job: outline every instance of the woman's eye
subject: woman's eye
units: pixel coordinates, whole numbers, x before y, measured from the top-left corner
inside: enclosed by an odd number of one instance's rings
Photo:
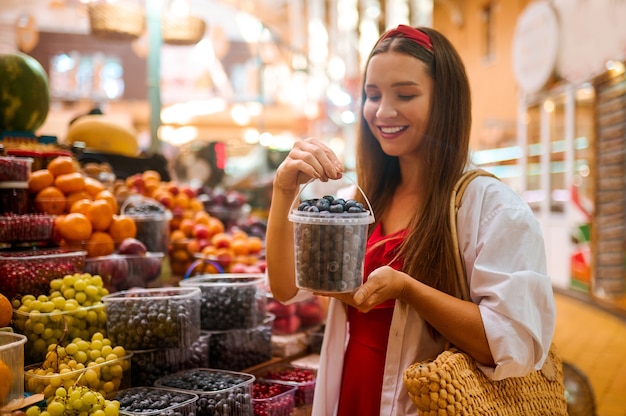
[[[407,101],[412,99],[416,96],[414,95],[398,95],[399,99],[402,100]]]
[[[380,100],[380,96],[374,95],[369,95],[371,96],[367,96],[367,100],[372,101],[378,101]]]

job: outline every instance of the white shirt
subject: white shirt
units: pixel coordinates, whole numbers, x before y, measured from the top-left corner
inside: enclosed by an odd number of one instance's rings
[[[492,367],[479,366],[488,377],[496,380],[514,376],[521,376],[541,367],[548,353],[554,331],[556,311],[550,278],[546,275],[546,262],[544,242],[538,222],[528,204],[506,185],[492,178],[478,177],[469,184],[457,217],[457,230],[466,268],[472,301],[479,306],[487,337],[496,366]],[[417,411],[403,384],[402,377],[404,369],[414,362],[433,358],[444,349],[443,341],[433,341],[424,322],[417,312],[402,301],[396,301],[390,329],[383,381],[380,415],[416,415]],[[333,297],[330,302],[315,391],[313,410],[313,416],[329,416],[335,414],[339,397],[345,347],[348,339],[347,316],[344,305]]]

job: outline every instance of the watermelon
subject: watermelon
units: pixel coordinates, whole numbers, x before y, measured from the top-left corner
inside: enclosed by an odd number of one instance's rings
[[[14,52],[6,54],[0,54],[0,131],[33,132],[43,124],[48,114],[50,106],[50,94],[47,74],[39,62],[29,55],[19,52]]]

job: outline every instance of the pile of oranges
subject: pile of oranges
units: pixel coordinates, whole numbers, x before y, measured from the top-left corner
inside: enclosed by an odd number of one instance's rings
[[[173,274],[183,276],[196,258],[204,258],[214,261],[219,264],[224,271],[229,272],[234,264],[252,265],[256,263],[263,248],[263,241],[258,237],[249,235],[242,230],[238,230],[231,233],[226,232],[223,222],[205,211],[198,211],[191,217],[187,216],[181,219],[171,231],[170,236],[170,264]],[[218,273],[217,268],[205,270],[205,272]]]
[[[116,244],[127,238],[136,236],[136,225],[133,219],[127,216],[118,214],[118,202],[114,195],[99,181],[81,173],[77,162],[69,156],[60,156],[51,160],[45,169],[37,170],[31,173],[28,186],[38,212],[55,215],[55,237],[62,245],[86,250],[88,257],[104,256],[114,253]]]

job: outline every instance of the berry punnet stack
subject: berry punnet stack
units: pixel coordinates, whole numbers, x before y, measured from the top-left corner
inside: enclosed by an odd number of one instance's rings
[[[274,315],[267,313],[267,296],[264,284],[264,275],[256,273],[225,273],[199,275],[179,281],[180,287],[199,287],[202,293],[201,314],[201,329],[209,335],[209,358],[207,366],[217,369],[240,371],[271,359],[272,350],[271,339]]]

